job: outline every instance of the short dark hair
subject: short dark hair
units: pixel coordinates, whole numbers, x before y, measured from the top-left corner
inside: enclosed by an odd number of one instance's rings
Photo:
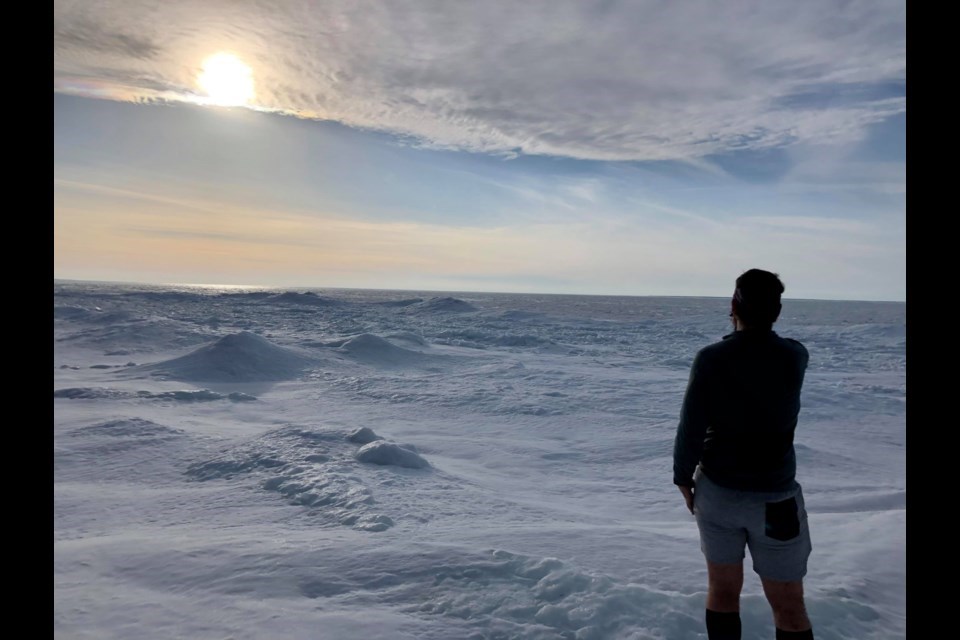
[[[781,309],[781,295],[785,289],[778,274],[759,269],[750,269],[739,276],[736,281],[736,287],[731,308],[746,326],[771,327],[779,316]]]

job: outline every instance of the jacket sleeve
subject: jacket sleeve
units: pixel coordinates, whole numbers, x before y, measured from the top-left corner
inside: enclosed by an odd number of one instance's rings
[[[694,360],[691,370],[683,402],[674,445],[674,480],[674,484],[682,486],[694,486],[693,475],[700,460],[708,424],[707,359],[701,351]]]

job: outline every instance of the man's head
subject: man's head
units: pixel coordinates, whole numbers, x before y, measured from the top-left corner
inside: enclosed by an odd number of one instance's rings
[[[736,287],[731,304],[731,315],[736,317],[746,328],[770,328],[777,319],[781,310],[781,295],[785,289],[777,274],[758,269],[750,269],[739,276],[736,281]]]

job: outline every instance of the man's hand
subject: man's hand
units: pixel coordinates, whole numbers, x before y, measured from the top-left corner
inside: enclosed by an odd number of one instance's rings
[[[687,507],[691,514],[694,514],[694,487],[682,486],[678,485],[679,490],[683,494]]]

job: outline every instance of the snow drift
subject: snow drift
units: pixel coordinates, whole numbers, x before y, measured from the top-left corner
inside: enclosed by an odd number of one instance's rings
[[[429,467],[429,463],[417,453],[401,445],[380,440],[363,445],[355,454],[357,460],[381,465],[390,465],[418,469]]]
[[[297,377],[311,364],[308,358],[283,347],[276,345],[264,338],[251,332],[242,332],[226,336],[209,345],[200,348],[184,356],[157,363],[136,367],[135,370],[153,372],[170,378],[190,381],[237,382],[278,381]]]

